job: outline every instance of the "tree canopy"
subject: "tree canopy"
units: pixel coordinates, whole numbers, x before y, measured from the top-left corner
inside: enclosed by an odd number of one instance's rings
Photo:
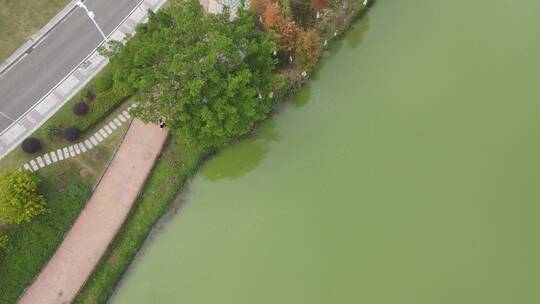
[[[172,1],[170,6],[150,14],[148,22],[137,27],[137,34],[124,45],[118,43],[111,46],[109,53],[116,89],[136,90],[138,104],[133,113],[146,122],[156,122],[163,117],[170,128],[181,135],[189,142],[198,142],[206,146],[222,145],[234,137],[249,132],[256,122],[266,117],[273,103],[272,96],[278,78],[271,73],[277,63],[272,54],[277,48],[270,34],[260,30],[256,25],[253,16],[240,5],[235,19],[230,21],[228,9],[219,15],[205,14],[197,0]]]
[[[4,223],[13,223],[18,224],[24,222],[30,222],[33,217],[45,211],[45,198],[37,192],[40,180],[36,176],[29,172],[24,170],[9,170],[2,173],[0,177],[0,214],[1,218]]]

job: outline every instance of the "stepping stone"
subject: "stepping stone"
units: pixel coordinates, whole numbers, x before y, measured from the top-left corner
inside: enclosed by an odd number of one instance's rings
[[[95,135],[94,135],[90,137],[90,140],[91,142],[94,146],[98,144],[98,140],[96,139]]]
[[[117,128],[117,127],[112,121],[110,122],[109,122],[108,126],[114,130],[118,129]]]
[[[69,152],[72,157],[76,156],[76,154],[74,150],[73,146],[71,146],[67,149],[69,149]]]
[[[58,159],[59,161],[64,159],[64,156],[61,149],[58,149],[56,152],[58,156]]]
[[[114,122],[117,126],[121,126],[122,122],[119,122],[121,121],[117,118],[114,118],[113,122],[114,120]]]
[[[50,157],[49,154],[46,154],[45,153],[44,158],[46,165],[50,165],[52,162]]]
[[[126,122],[128,120],[121,114],[119,114],[117,118],[121,120],[122,122]]]
[[[122,113],[125,117],[129,119],[131,117],[128,112],[129,111],[123,111]]]
[[[112,129],[107,125],[105,125],[104,128],[107,133],[110,134],[112,133]]]
[[[23,164],[25,165],[23,166],[25,170],[32,172],[33,172],[33,171],[28,163],[27,164]]]
[[[68,159],[67,158],[71,157],[71,154],[70,156],[69,151],[67,147],[66,147],[62,149],[64,156],[64,158]]]
[[[102,138],[107,138],[109,134],[108,134],[103,128],[99,130],[99,133],[104,137]]]
[[[82,153],[81,152],[81,151],[78,145],[79,144],[76,144],[73,146],[77,155]]]
[[[98,133],[100,132],[96,132],[95,135],[96,139],[97,137],[98,142],[102,142],[103,141],[103,137]]]
[[[57,162],[58,160],[58,159],[55,152],[53,150],[51,153],[50,151],[51,158],[53,163]]]
[[[87,139],[87,140],[84,141],[84,145],[89,149],[92,149],[94,145],[90,142],[91,141]]]
[[[38,164],[40,168],[44,168],[46,166],[41,156],[40,156],[36,158]]]
[[[31,160],[30,163],[31,166],[34,171],[37,171],[39,168],[35,160]]]
[[[81,142],[82,143],[78,143],[78,145],[80,149],[82,152],[83,153],[85,153],[87,150],[84,144]]]

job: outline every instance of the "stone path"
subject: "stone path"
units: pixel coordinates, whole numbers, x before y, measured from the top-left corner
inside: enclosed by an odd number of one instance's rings
[[[19,300],[19,304],[49,304],[70,303],[88,278],[125,220],[159,154],[166,139],[168,131],[160,129],[157,125],[144,124],[136,118],[130,126],[125,137],[111,163],[91,198],[60,246],[51,259]]]
[[[131,118],[128,112],[133,106],[133,105],[124,111],[87,139],[78,143],[47,153],[36,158],[23,165],[23,168],[31,172],[35,172],[42,168],[52,164],[86,152],[92,149],[100,143],[111,134],[120,126]]]

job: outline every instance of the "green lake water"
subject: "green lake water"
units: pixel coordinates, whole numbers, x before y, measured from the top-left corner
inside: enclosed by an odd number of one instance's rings
[[[479,0],[471,1],[414,0],[379,0],[364,20],[358,22],[343,40],[332,47],[309,85],[251,138],[229,147],[207,162],[193,179],[176,213],[161,223],[131,267],[111,302],[116,303],[175,303],[198,304],[404,303],[417,304],[540,303],[540,1]]]

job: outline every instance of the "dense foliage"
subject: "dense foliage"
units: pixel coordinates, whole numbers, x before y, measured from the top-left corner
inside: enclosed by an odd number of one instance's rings
[[[40,181],[35,175],[25,170],[11,170],[3,172],[0,176],[0,216],[3,223],[13,223],[18,224],[24,222],[30,222],[33,217],[45,211],[45,200],[43,196],[38,193],[38,188]]]
[[[312,29],[306,31],[301,31],[298,36],[297,44],[295,49],[295,53],[296,63],[298,67],[304,70],[308,70],[316,64],[319,57],[320,51],[320,45],[321,45],[319,36],[316,30]]]
[[[289,59],[295,58],[294,62],[297,67],[302,70],[310,70],[318,61],[321,45],[318,31],[312,28],[305,30],[296,23],[292,18],[288,17],[280,3],[269,0],[255,0],[251,2],[251,8],[254,14],[260,14],[259,21],[265,31],[274,31],[276,35],[274,36],[277,43],[280,47],[282,53],[286,55]],[[318,1],[312,1],[311,4],[319,8],[326,7],[327,2],[320,0]]]
[[[162,116],[170,128],[189,142],[202,143],[206,146],[218,146],[228,142],[231,138],[249,132],[256,122],[264,118],[271,109],[273,102],[272,94],[278,79],[272,72],[277,62],[272,55],[276,48],[270,34],[259,30],[251,14],[243,10],[238,10],[236,19],[229,21],[228,10],[219,15],[205,14],[197,0],[173,1],[170,6],[150,15],[148,23],[138,26],[136,35],[124,46],[117,44],[112,46],[110,64],[114,71],[115,86],[138,90],[139,105],[133,113],[146,122],[157,122]]]
[[[113,83],[113,79],[111,74],[106,73],[97,78],[95,85],[95,88],[98,93],[100,93],[104,92],[108,90],[112,87]]]
[[[0,231],[0,250],[4,249],[5,248],[7,243],[9,239],[9,238],[4,232]]]

